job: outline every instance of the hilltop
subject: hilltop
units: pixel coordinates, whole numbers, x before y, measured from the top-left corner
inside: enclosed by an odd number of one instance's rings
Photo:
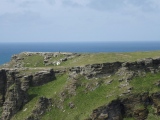
[[[152,52],[140,52],[118,53],[78,53],[56,52],[25,52],[15,55],[13,55],[10,62],[5,64],[0,67],[0,97],[1,119],[4,120],[67,120],[135,120],[159,120],[160,118],[160,69],[160,51],[154,51]]]

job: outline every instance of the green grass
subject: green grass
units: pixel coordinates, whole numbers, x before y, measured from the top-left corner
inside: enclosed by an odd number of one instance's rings
[[[42,120],[53,120],[51,119],[58,120],[82,120],[89,117],[93,110],[100,106],[107,104],[113,100],[113,99],[117,99],[120,94],[124,91],[123,88],[118,88],[119,84],[117,76],[112,76],[109,78],[105,78],[86,80],[83,76],[79,76],[78,79],[78,83],[79,85],[76,91],[76,95],[74,96],[70,96],[67,98],[65,100],[62,104],[63,105],[63,109],[61,110],[56,107],[55,106],[51,107],[51,111],[47,112],[43,117],[42,115]],[[19,120],[24,119],[30,114],[34,107],[37,101],[40,96],[44,96],[48,98],[56,98],[57,101],[61,98],[57,97],[58,93],[64,89],[66,85],[70,83],[69,79],[68,81],[66,75],[62,76],[60,76],[54,81],[48,83],[42,86],[30,88],[28,92],[29,92],[30,96],[33,97],[30,102],[23,107],[23,110],[18,113],[14,116],[12,120]],[[157,81],[160,77],[160,73],[156,74],[147,73],[146,77],[138,77],[132,80],[130,83],[134,88],[132,93],[139,93],[148,91],[150,92],[154,92],[159,90],[159,88],[154,86],[153,83]],[[93,85],[92,88],[96,82],[100,83],[98,87],[92,91],[89,91],[91,90],[86,91],[86,85],[89,84]],[[148,120],[156,119],[158,120],[159,117],[155,116],[153,113],[149,113]],[[75,107],[73,109],[69,108],[69,102],[70,102],[74,103]],[[108,85],[106,85],[106,81],[111,80],[109,79],[113,79],[112,83]],[[135,109],[139,109],[143,107],[145,107],[141,105],[137,105],[136,107],[135,105]],[[131,118],[126,118],[123,120],[134,120]],[[23,111],[26,107],[27,109],[28,110],[24,111]]]
[[[160,51],[151,51],[147,52],[133,52],[115,53],[83,53],[79,56],[77,56],[73,58],[63,62],[58,66],[50,65],[46,66],[49,67],[59,68],[64,67],[62,68],[66,67],[81,66],[83,66],[89,64],[101,63],[112,62],[118,62],[116,61],[123,62],[128,62],[135,61],[139,59],[147,58],[151,58],[160,57]],[[46,67],[43,63],[44,57],[36,54],[31,56],[20,55],[24,57],[24,60],[22,62],[24,67]],[[49,59],[49,62],[53,62],[65,57],[65,55],[60,54],[60,55],[56,57],[51,57],[53,58]],[[11,65],[12,67],[14,63],[11,63]]]
[[[148,74],[144,77],[138,77],[132,80],[130,83],[133,87],[134,88],[132,92],[135,93],[149,92],[151,94],[157,92],[159,92],[160,91],[160,87],[154,85],[156,81],[157,82],[160,78],[160,73],[154,74],[150,73],[146,73]],[[154,114],[154,110],[153,106],[148,106],[147,109],[149,110],[149,114],[148,115],[147,120],[160,120],[160,116],[158,116]],[[144,106],[139,105],[141,106],[135,106],[139,108],[143,107]],[[126,118],[125,120],[129,120],[131,119]]]
[[[37,55],[34,55],[30,56],[25,57],[24,61],[23,59],[24,65],[22,66],[27,67],[44,67],[43,60],[44,59],[43,56]]]
[[[94,90],[93,91],[89,91],[85,92],[85,86],[79,86],[77,90],[76,91],[76,96],[69,97],[69,98],[64,101],[64,106],[63,110],[59,110],[58,108],[53,107],[51,111],[46,113],[43,117],[42,120],[53,120],[51,119],[58,120],[82,120],[89,117],[89,116],[92,112],[93,109],[95,109],[100,106],[104,105],[108,103],[114,99],[118,98],[117,97],[121,92],[121,90],[117,87],[119,83],[117,80],[115,80],[109,85],[102,84]],[[82,77],[82,79],[79,79],[82,83],[86,82],[86,84],[89,82],[94,82],[91,80],[87,80]],[[70,103],[68,102],[72,102],[75,104],[75,108],[71,109],[68,104]],[[107,97],[108,96],[110,97]]]
[[[78,79],[79,85],[76,91],[76,95],[67,97],[63,103],[63,111],[54,106],[52,107],[51,111],[47,112],[42,118],[42,120],[82,120],[89,117],[93,110],[98,107],[107,104],[113,100],[118,98],[117,97],[125,91],[125,88],[118,88],[119,84],[117,76],[111,76],[111,78],[97,79],[87,80],[83,77],[81,75]],[[89,64],[99,63],[114,62],[118,61],[123,62],[131,62],[139,59],[146,58],[160,57],[160,51],[154,51],[152,52],[144,52],[122,53],[101,53],[83,54],[64,62],[58,66],[51,66],[45,67],[43,63],[43,57],[38,55],[28,56],[30,57],[25,58],[23,62],[25,67],[29,67],[31,68],[21,73],[29,72],[27,73],[38,71],[33,69],[32,68],[36,66],[38,70],[45,68],[63,69],[64,67],[83,66]],[[24,106],[22,110],[15,115],[11,120],[22,120],[29,116],[35,105],[39,97],[44,96],[48,98],[54,98],[58,101],[60,99],[58,96],[60,92],[64,90],[65,86],[71,82],[67,80],[67,74],[62,76],[58,76],[57,79],[44,85],[37,87],[31,87],[28,92],[30,96],[31,100]],[[132,92],[135,93],[149,92],[151,93],[156,92],[160,90],[160,88],[155,86],[154,83],[160,79],[160,73],[155,74],[147,73],[145,77],[137,77],[130,81],[130,84],[133,88]],[[156,120],[160,119],[160,117],[155,116],[152,111],[148,114],[148,120]],[[86,85],[91,85],[94,89],[96,81],[100,83],[98,87],[92,91],[90,90],[86,90]],[[75,105],[74,109],[69,108],[69,102],[73,102]],[[106,81],[110,79],[114,79],[112,83],[106,86]],[[60,56],[56,58],[51,58],[50,61],[57,60],[65,56]],[[123,120],[134,120],[131,118],[126,118]],[[137,108],[141,108],[143,106],[136,106]],[[152,110],[150,107],[150,112]]]
[[[145,77],[141,77],[143,76],[139,77],[135,78],[136,79],[131,80],[130,84],[131,84],[132,87],[133,85],[133,91],[131,91],[137,93],[148,92],[153,93],[159,91],[160,89],[160,87],[154,85],[156,81],[158,81],[160,78],[160,73],[155,74],[149,73],[147,73]]]
[[[152,107],[151,105],[146,108],[149,110],[149,114],[148,115],[147,120],[160,120],[160,116],[155,115],[155,111],[153,107],[153,105]]]
[[[30,96],[30,98],[31,100],[24,106],[22,110],[17,113],[12,119],[13,120],[23,120],[28,117],[31,113],[31,112],[36,104],[37,100],[38,102],[39,97],[44,96],[48,98],[54,98],[54,96],[56,96],[63,88],[66,83],[67,77],[67,75],[65,75],[57,77],[57,80],[55,80],[44,85],[36,87],[31,87],[28,92]],[[27,109],[25,112],[24,110],[27,108]]]
[[[95,53],[87,54],[83,54],[80,56],[73,59],[67,61],[61,64],[60,66],[72,67],[73,66],[81,66],[89,64],[99,63],[114,62],[118,62],[116,61],[123,62],[128,62],[135,61],[139,59],[147,58],[160,57],[160,51],[155,51],[151,52],[137,52],[115,53]]]

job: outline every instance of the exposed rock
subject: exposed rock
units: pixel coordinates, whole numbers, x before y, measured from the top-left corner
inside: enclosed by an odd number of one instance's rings
[[[37,104],[36,104],[35,108],[32,113],[35,114],[33,115],[38,117],[40,115],[44,114],[47,109],[51,104],[51,99],[46,98],[44,97],[40,97]]]
[[[72,67],[70,70],[70,72],[72,72],[86,76],[86,78],[90,79],[91,78],[96,77],[94,78],[101,77],[111,75],[115,73],[121,66],[121,63],[119,62],[115,62],[113,63],[105,63],[99,64],[87,65],[83,67]]]
[[[135,118],[137,120],[143,120],[147,119],[148,113],[149,113],[147,109],[145,108],[140,108],[142,109],[137,109],[133,111],[133,118]]]
[[[24,104],[28,101],[28,96],[27,92],[22,90],[21,87],[21,85],[20,78],[16,76],[16,72],[12,71],[7,71],[6,74],[7,78],[6,81],[7,79],[6,83],[7,81],[6,87],[5,100],[3,104],[3,107],[2,120],[10,120],[11,117],[21,109]]]
[[[115,73],[120,76],[124,76],[123,77],[120,81],[127,80],[127,81],[133,79],[133,77],[138,76],[145,76],[146,72],[156,73],[157,72],[160,70],[160,58],[154,58],[156,59],[148,58],[146,59],[145,59],[133,62],[119,62],[107,63],[97,64],[87,65],[83,67],[73,67],[69,69],[69,71],[75,73],[83,75],[88,79],[93,78],[103,77],[106,76],[106,77],[110,75],[115,74]]]
[[[32,76],[31,85],[33,86],[37,86],[42,85],[46,83],[55,79],[55,74],[52,68],[51,70],[47,71],[40,71],[36,73]]]
[[[0,108],[2,106],[5,99],[6,85],[7,78],[6,73],[6,71],[4,70],[0,70]]]
[[[113,81],[113,79],[110,80],[105,83],[108,85],[112,83]]]
[[[93,111],[92,115],[90,116],[92,120],[116,120],[116,118],[118,118],[117,120],[123,120],[123,117],[122,117],[124,113],[124,107],[119,100],[114,100],[116,101],[112,101],[109,105],[100,107],[94,110]]]
[[[31,75],[26,75],[28,76],[23,76],[21,79],[21,88],[23,91],[27,91],[29,88],[31,84],[33,76]]]
[[[152,104],[152,101],[148,93],[142,93],[141,95],[137,94],[133,95],[133,94],[128,95],[127,97],[111,101],[108,105],[105,105],[98,108],[94,110],[90,117],[91,120],[123,120],[124,117],[132,117],[136,119],[137,120],[144,120],[146,119],[148,115],[148,111],[146,106]],[[134,107],[137,106],[138,104],[138,106],[137,108]],[[141,105],[142,105],[142,107],[138,107]]]
[[[60,59],[61,62],[67,61],[67,60],[66,56],[65,58]]]
[[[1,119],[4,120],[10,120],[12,116],[18,112],[20,110],[21,110],[24,105],[29,101],[29,97],[28,96],[27,91],[31,85],[33,86],[37,86],[42,85],[46,83],[55,79],[55,75],[53,70],[52,69],[48,71],[41,71],[36,73],[32,75],[28,75],[24,76],[19,75],[19,72],[15,69],[10,69],[6,70],[4,69],[0,70],[0,84],[1,82],[0,91],[0,103],[1,107],[3,104],[3,110]]]
[[[44,60],[44,64],[48,63],[48,60]]]
[[[32,115],[25,119],[28,120],[39,120],[40,116],[42,116],[48,109],[50,105],[51,107],[51,99],[46,98],[44,97],[40,97],[36,105],[34,110],[32,111]]]
[[[72,102],[69,102],[69,106],[72,110],[75,106],[76,105]]]
[[[160,80],[159,80],[155,82],[154,85],[160,87]]]
[[[70,68],[69,72],[69,82],[65,89],[61,94],[61,98],[60,101],[64,101],[67,96],[71,96],[76,95],[76,88],[80,85],[78,80],[76,78],[79,74],[86,77],[88,79],[92,78],[107,77],[114,74],[118,75],[120,77],[119,80],[121,83],[120,88],[126,88],[126,91],[122,93],[128,96],[122,99],[118,99],[113,101],[107,105],[98,108],[94,110],[92,114],[90,119],[98,120],[102,119],[111,120],[111,119],[116,120],[120,120],[126,117],[132,117],[136,119],[140,119],[143,120],[147,118],[148,112],[147,107],[149,104],[153,105],[156,110],[156,114],[160,116],[160,93],[155,93],[149,96],[149,93],[138,94],[134,95],[130,93],[132,89],[127,83],[136,76],[144,76],[147,72],[156,73],[160,70],[160,58],[151,59],[153,58],[145,59],[133,62],[125,62],[104,63],[98,64],[88,65],[81,67],[74,67]],[[34,74],[22,76],[19,76],[17,70],[9,70],[0,70],[0,106],[4,105],[3,106],[2,120],[10,120],[12,116],[18,112],[24,105],[29,100],[28,95],[26,91],[28,90],[30,86],[37,86],[42,85],[46,83],[55,79],[55,73],[62,74],[67,71],[60,71],[46,70],[37,72]],[[44,64],[49,65],[60,61],[50,61],[50,58],[58,56],[60,54],[65,55],[65,57],[61,59],[62,62],[73,58],[77,54],[67,53],[59,53],[61,52],[53,53],[40,53],[38,52],[34,53],[26,52],[25,54],[28,56],[36,55],[40,55],[44,57]],[[33,120],[39,119],[39,115],[44,114],[50,105],[52,100],[43,97],[39,99],[39,100],[32,115],[26,119],[29,120]],[[15,67],[21,67],[24,65],[21,62],[24,58],[18,55],[14,55],[11,60],[15,62]],[[94,83],[90,84],[86,84],[86,89],[92,90],[99,85],[98,81],[93,88]],[[72,102],[68,104],[70,108],[74,108],[76,106]],[[155,84],[156,86],[160,86],[160,82],[158,80]],[[133,107],[140,104],[143,108]],[[107,84],[111,84],[113,82],[109,80]]]
[[[107,114],[101,113],[98,118],[99,119],[103,120],[101,119],[107,119],[108,118],[108,114],[106,113]]]

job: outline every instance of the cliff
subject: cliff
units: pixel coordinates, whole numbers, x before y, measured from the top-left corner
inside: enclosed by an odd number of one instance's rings
[[[3,110],[1,119],[4,120],[10,120],[12,116],[18,112],[20,110],[21,110],[24,105],[25,104],[29,101],[29,97],[27,91],[28,90],[30,86],[37,86],[42,85],[46,83],[55,79],[55,75],[52,69],[48,71],[41,71],[36,73],[32,75],[22,76],[19,75],[19,71],[18,71],[15,69],[10,70],[12,69],[7,70],[4,69],[0,70],[0,75],[1,87],[0,92],[1,96],[1,100],[0,104],[2,108],[3,106]]]
[[[76,66],[72,65],[71,67],[68,65],[71,61],[73,64],[83,57],[86,56],[82,54],[70,53],[32,53],[28,52],[13,56],[10,63],[6,64],[0,71],[0,108],[2,108],[1,119],[4,120],[11,120],[9,119],[17,120],[24,119],[28,120],[49,119],[51,118],[56,119],[65,119],[67,120],[72,119],[101,120],[120,120],[133,118],[137,120],[141,120],[153,118],[160,115],[160,95],[159,88],[160,84],[159,80],[160,72],[160,57],[152,58],[147,58],[135,61],[131,61],[127,62],[117,61],[102,63],[98,63]],[[54,64],[59,61],[61,65]]]

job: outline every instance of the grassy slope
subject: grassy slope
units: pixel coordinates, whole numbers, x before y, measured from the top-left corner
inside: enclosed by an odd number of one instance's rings
[[[65,100],[64,105],[64,109],[62,110],[57,109],[59,108],[52,107],[51,111],[47,112],[42,118],[42,120],[52,120],[54,117],[54,120],[82,120],[86,118],[91,114],[92,110],[100,106],[108,103],[112,100],[115,99],[122,93],[123,89],[118,88],[119,83],[116,77],[112,75],[112,77],[105,80],[103,78],[103,81],[101,85],[93,91],[84,92],[86,84],[98,81],[100,80],[87,80],[83,78],[79,79],[81,83],[85,83],[85,85],[79,86],[77,90],[77,95],[69,98]],[[40,96],[45,96],[49,98],[54,98],[64,87],[67,83],[67,77],[68,76],[64,75],[58,77],[57,80],[53,81],[42,86],[30,88],[29,93],[33,98],[29,103],[24,106],[22,111],[15,115],[12,120],[21,120],[25,118],[30,114],[34,107],[37,101]],[[138,77],[132,80],[130,84],[134,87],[133,92],[138,93],[146,91],[148,91],[151,93],[155,92],[160,90],[160,88],[153,85],[160,77],[160,73],[156,74],[152,74],[148,73],[146,77]],[[160,119],[160,117],[158,117],[154,115],[154,111],[152,107],[149,108],[150,112],[151,111],[148,117],[148,120],[156,120]],[[73,102],[74,103],[76,107],[72,109],[68,106],[69,102]],[[111,84],[107,85],[106,82],[111,79],[115,79],[114,80]],[[133,120],[130,118],[125,118],[125,120]],[[27,109],[28,110],[24,111],[23,111],[26,107]]]
[[[64,109],[60,110],[54,107],[42,117],[42,120],[52,120],[54,117],[54,120],[81,120],[87,118],[91,114],[92,110],[100,106],[108,103],[112,100],[116,98],[125,90],[118,88],[119,83],[116,77],[117,76],[112,76],[112,77],[105,80],[103,80],[102,84],[97,88],[93,91],[84,92],[85,88],[85,86],[79,86],[77,90],[76,89],[77,95],[69,98],[65,100],[64,105]],[[80,56],[69,60],[63,63],[59,66],[54,68],[68,67],[75,66],[80,66],[88,64],[119,61],[134,61],[138,59],[153,57],[158,57],[160,56],[160,52],[158,51],[154,51],[156,52],[145,52],[123,53],[103,53],[87,54],[83,54]],[[56,78],[58,79],[42,86],[30,88],[29,93],[32,98],[30,102],[24,106],[22,111],[18,112],[13,118],[12,120],[21,120],[25,118],[30,114],[34,107],[37,101],[40,96],[45,96],[49,98],[53,98],[57,96],[58,94],[64,87],[67,83],[67,77],[65,74],[64,76],[60,76]],[[160,90],[160,88],[153,85],[155,81],[159,80],[160,76],[160,73],[156,74],[152,74],[148,73],[146,77],[138,77],[131,81],[130,84],[134,87],[133,92],[137,93],[141,92],[148,91],[151,93]],[[154,115],[154,111],[152,107],[148,108],[151,112],[148,117],[148,120],[156,120],[160,119],[160,117],[158,117]],[[87,80],[82,77],[80,80],[82,83],[89,84],[93,82],[94,81],[99,81],[97,80]],[[69,102],[73,102],[75,104],[75,108],[71,109],[68,107]],[[106,85],[106,81],[110,79],[114,79],[114,80],[110,85]],[[34,62],[34,60],[29,59],[24,62],[27,63],[30,61]],[[38,67],[43,67],[42,63],[41,65],[42,60],[39,65]],[[132,120],[132,118],[125,118],[125,120]],[[34,67],[33,63],[32,65],[27,67]],[[23,111],[26,107],[27,111]],[[35,59],[36,56],[35,56],[31,58]]]
[[[59,76],[58,75],[57,80],[55,80],[44,85],[37,87],[31,87],[28,92],[30,96],[30,98],[31,100],[24,106],[22,110],[15,115],[12,119],[13,120],[24,120],[27,116],[31,114],[31,112],[33,109],[39,97],[44,96],[48,98],[54,98],[63,88],[66,83],[67,77],[67,75],[62,75],[64,76]],[[27,108],[27,109],[25,112],[24,110]]]
[[[160,73],[155,74],[149,73],[144,77],[138,77],[134,79],[130,82],[130,85],[134,87],[132,88],[134,88],[132,92],[135,93],[149,92],[149,94],[156,93],[154,92],[160,91],[160,87],[154,85],[156,81],[157,82],[160,78]],[[160,120],[160,116],[155,115],[155,112],[153,106],[149,106],[148,108],[149,112],[147,120]],[[134,118],[126,118],[123,120],[131,120]]]
[[[119,83],[115,76],[112,76],[112,78],[110,78],[115,80],[109,85],[104,84],[106,83],[105,81],[96,89],[94,91],[90,91],[87,93],[85,93],[83,92],[85,88],[83,86],[79,87],[77,91],[77,95],[66,100],[64,106],[64,110],[59,110],[55,108],[54,107],[51,111],[44,115],[42,120],[52,120],[53,117],[54,119],[55,120],[82,120],[86,118],[91,114],[92,110],[100,106],[108,103],[112,100],[115,99],[122,93],[123,89],[124,88],[121,89],[118,87]],[[160,91],[160,89],[159,87],[155,87],[154,83],[160,78],[160,73],[156,74],[152,74],[149,73],[145,76],[147,77],[138,77],[134,79],[130,82],[131,86],[134,88],[132,92],[135,93],[139,93],[149,91],[150,94],[157,91]],[[154,110],[151,105],[149,108],[148,108],[150,112],[147,120],[159,120],[160,118],[159,116],[154,115]],[[71,100],[75,105],[76,106],[74,109],[70,109],[68,106],[68,104]],[[125,118],[125,120],[133,120],[133,118]],[[90,81],[84,79],[82,80],[86,82],[90,82]],[[108,96],[110,97],[105,97]]]
[[[77,90],[77,95],[67,99],[64,103],[64,108],[63,110],[59,110],[55,108],[54,108],[49,112],[45,115],[44,115],[42,120],[52,120],[53,117],[54,119],[55,120],[82,120],[86,118],[91,114],[92,110],[100,106],[110,102],[111,100],[115,99],[120,92],[116,86],[118,86],[118,81],[114,80],[116,81],[111,82],[113,83],[109,85],[103,84],[101,85],[93,91],[84,92],[85,88],[84,86],[80,86]],[[73,102],[75,104],[75,108],[71,109],[70,107],[69,109],[69,102]],[[92,81],[93,80],[89,81],[83,78],[80,80],[84,81],[82,83],[85,81],[87,85],[87,83],[91,83]],[[110,94],[111,96],[107,98],[106,96],[109,96]]]

